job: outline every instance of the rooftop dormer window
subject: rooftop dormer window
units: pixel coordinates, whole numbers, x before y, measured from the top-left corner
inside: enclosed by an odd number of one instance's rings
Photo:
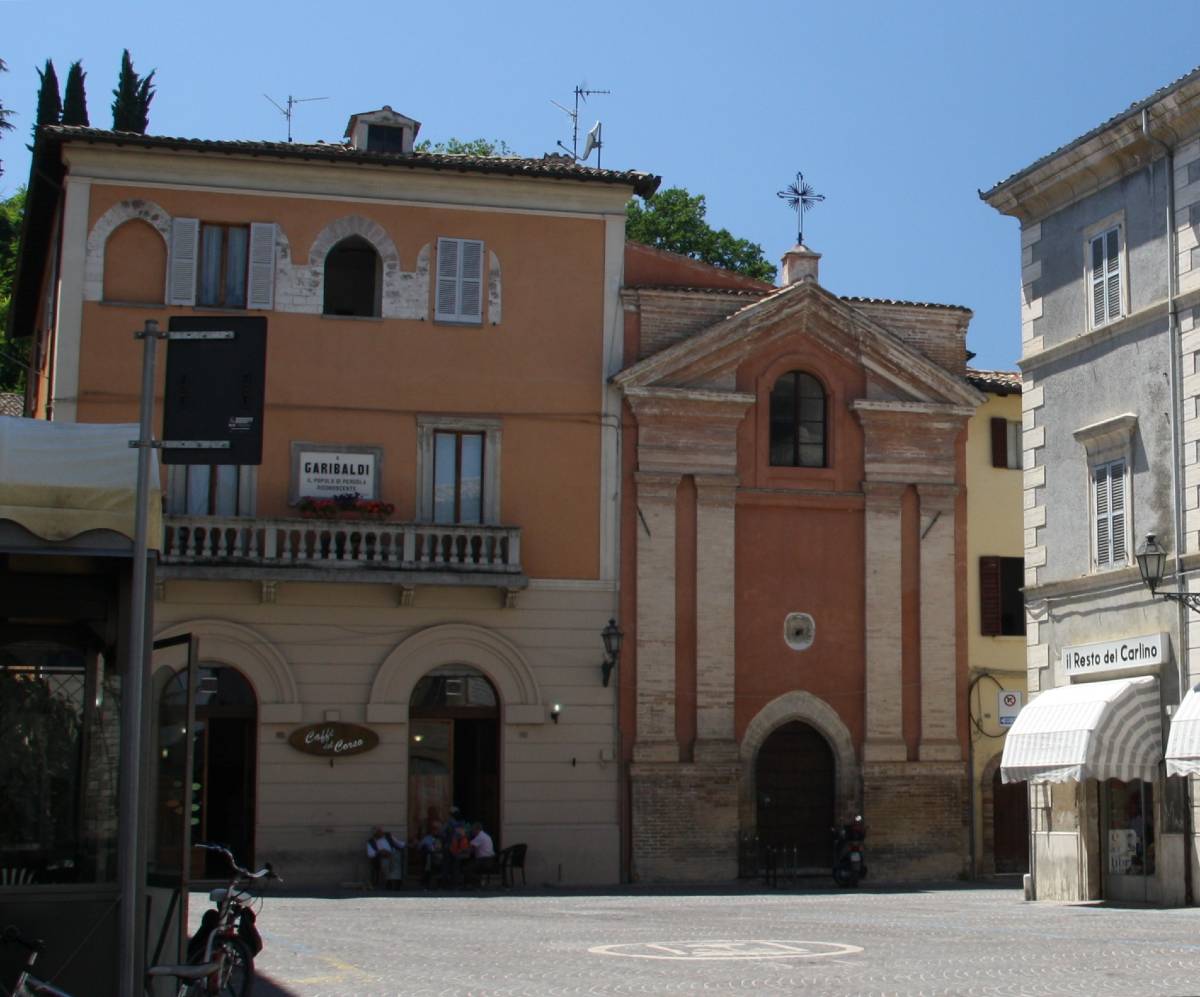
[[[412,154],[415,139],[421,123],[393,111],[389,105],[378,110],[354,115],[350,118],[345,134],[351,148],[358,150],[392,154]]]

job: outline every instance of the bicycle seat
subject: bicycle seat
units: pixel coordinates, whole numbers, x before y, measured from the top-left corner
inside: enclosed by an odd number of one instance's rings
[[[146,973],[147,977],[158,977],[169,976],[184,980],[194,980],[203,978],[217,971],[220,966],[216,963],[201,964],[165,965],[153,966],[147,969]]]

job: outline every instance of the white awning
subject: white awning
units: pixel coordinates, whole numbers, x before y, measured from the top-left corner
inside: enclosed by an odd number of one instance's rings
[[[1200,774],[1200,686],[1189,691],[1172,718],[1166,756],[1166,772],[1167,776]]]
[[[1007,734],[1001,764],[1003,782],[1031,781],[1052,782],[1117,779],[1122,781],[1153,780],[1162,754],[1160,703],[1157,679],[1153,675],[1063,686],[1044,691],[1022,709]]]
[[[17,523],[36,536],[52,542],[64,542],[91,530],[111,530],[133,540],[135,529],[137,451],[128,444],[139,436],[138,424],[96,424],[58,423],[25,418],[0,417],[0,517]],[[161,550],[161,498],[157,454],[152,450],[149,547]]]

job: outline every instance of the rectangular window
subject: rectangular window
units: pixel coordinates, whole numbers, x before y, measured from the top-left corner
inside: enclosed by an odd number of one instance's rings
[[[439,238],[437,244],[437,265],[435,319],[441,321],[478,324],[482,322],[482,301],[484,245],[482,241],[452,238]]]
[[[202,223],[201,228],[200,257],[198,270],[197,305],[226,308],[245,308],[248,265],[249,226],[242,226]]]
[[[484,433],[439,430],[434,433],[433,521],[440,524],[479,524],[483,522]]]
[[[1127,515],[1125,495],[1126,487],[1126,460],[1120,459],[1096,465],[1092,469],[1093,509],[1094,513],[1095,563],[1098,568],[1122,566],[1128,562],[1126,533]]]
[[[986,556],[980,559],[981,634],[988,636],[1019,636],[1025,634],[1025,620],[1022,588],[1024,583],[1024,563],[1022,558]]]
[[[997,468],[1020,469],[1022,465],[1022,426],[1021,422],[992,417],[990,422],[992,451],[992,466]]]
[[[1090,276],[1092,327],[1097,328],[1120,317],[1122,313],[1121,265],[1120,252],[1120,227],[1118,226],[1090,239]]]
[[[167,510],[168,515],[205,516],[218,516],[227,517],[253,515],[251,504],[252,482],[250,468],[237,465],[172,465],[169,469]]]

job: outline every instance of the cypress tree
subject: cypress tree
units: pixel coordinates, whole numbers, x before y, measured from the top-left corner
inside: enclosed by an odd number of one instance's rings
[[[156,70],[152,70],[145,78],[139,77],[134,70],[130,55],[127,49],[123,51],[121,70],[117,88],[113,90],[114,100],[112,105],[113,121],[113,129],[144,134],[148,126],[149,118],[149,107],[155,92],[152,83]]]
[[[33,136],[35,140],[40,126],[48,124],[57,124],[61,122],[62,110],[58,79],[52,61],[47,59],[44,70],[38,70],[40,82],[35,123],[33,129]]]
[[[86,103],[85,80],[86,74],[82,69],[81,61],[77,60],[70,66],[65,86],[62,116],[62,124],[67,125],[88,126],[90,123]]]

